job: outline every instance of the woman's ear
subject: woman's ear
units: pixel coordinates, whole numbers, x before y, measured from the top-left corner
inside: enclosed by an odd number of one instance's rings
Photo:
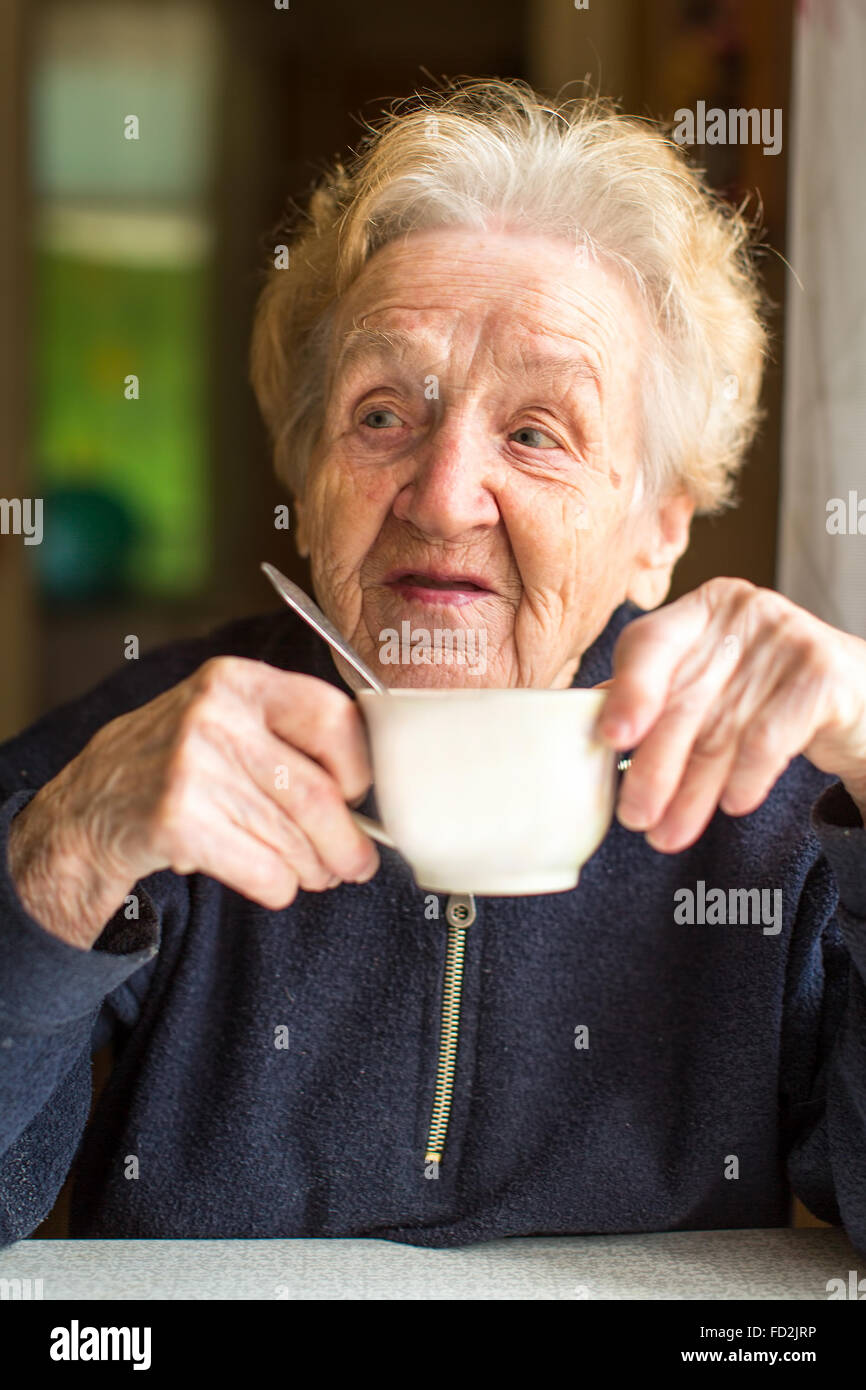
[[[295,517],[295,543],[298,554],[303,558],[308,558],[310,551],[305,522],[303,503],[296,495],[293,499]]]
[[[660,606],[668,593],[675,564],[688,546],[690,525],[695,508],[694,500],[683,491],[668,495],[657,503],[644,506],[642,519],[636,524],[646,533],[646,539],[639,544],[634,558],[632,574],[625,595],[643,609],[650,610]]]

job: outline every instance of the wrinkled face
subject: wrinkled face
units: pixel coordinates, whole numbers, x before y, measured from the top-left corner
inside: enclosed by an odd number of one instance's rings
[[[568,686],[583,654],[626,594],[638,557],[640,514],[632,503],[640,468],[638,369],[643,342],[640,309],[620,280],[599,264],[583,264],[565,241],[503,231],[435,229],[389,243],[373,256],[338,307],[331,349],[325,419],[299,503],[300,545],[310,553],[315,593],[325,611],[388,686]]]

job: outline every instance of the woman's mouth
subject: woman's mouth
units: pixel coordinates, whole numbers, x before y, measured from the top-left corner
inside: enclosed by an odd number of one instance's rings
[[[484,584],[480,576],[436,574],[431,572],[401,571],[385,578],[384,584],[407,600],[436,605],[451,604],[462,605],[490,595],[493,591]]]

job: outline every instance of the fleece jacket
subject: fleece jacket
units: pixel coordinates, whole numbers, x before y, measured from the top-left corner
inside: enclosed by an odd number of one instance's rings
[[[28,1236],[48,1212],[71,1169],[74,1180],[69,1233],[75,1237],[373,1237],[439,1248],[511,1236],[780,1226],[789,1223],[792,1189],[818,1217],[843,1226],[866,1255],[866,828],[841,783],[796,757],[758,810],[740,819],[717,812],[698,842],[679,854],[662,854],[615,821],[572,892],[480,899],[466,939],[454,1092],[442,1161],[424,1162],[437,1074],[447,934],[444,899],[421,890],[398,854],[385,848],[373,880],[298,896],[286,910],[268,911],[206,876],[159,872],[141,881],[89,951],[50,935],[22,906],[9,873],[5,843],[13,818],[107,721],[152,699],[216,654],[235,654],[319,677],[345,690],[326,647],[289,612],[249,619],[132,661],[89,695],[58,709],[0,748],[0,1245]],[[623,604],[582,659],[574,685],[589,687],[610,676],[615,638],[641,610]],[[92,1054],[111,1042],[114,1066],[91,1116]]]

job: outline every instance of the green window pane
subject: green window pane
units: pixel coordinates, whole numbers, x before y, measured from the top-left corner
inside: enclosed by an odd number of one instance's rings
[[[36,444],[47,498],[55,488],[96,488],[116,499],[128,513],[136,534],[128,549],[128,578],[135,591],[143,595],[179,597],[200,587],[208,571],[210,525],[205,428],[205,304],[208,275],[206,265],[136,266],[103,263],[43,249],[37,258],[36,393]],[[123,380],[132,373],[139,378],[139,399],[125,399]]]

